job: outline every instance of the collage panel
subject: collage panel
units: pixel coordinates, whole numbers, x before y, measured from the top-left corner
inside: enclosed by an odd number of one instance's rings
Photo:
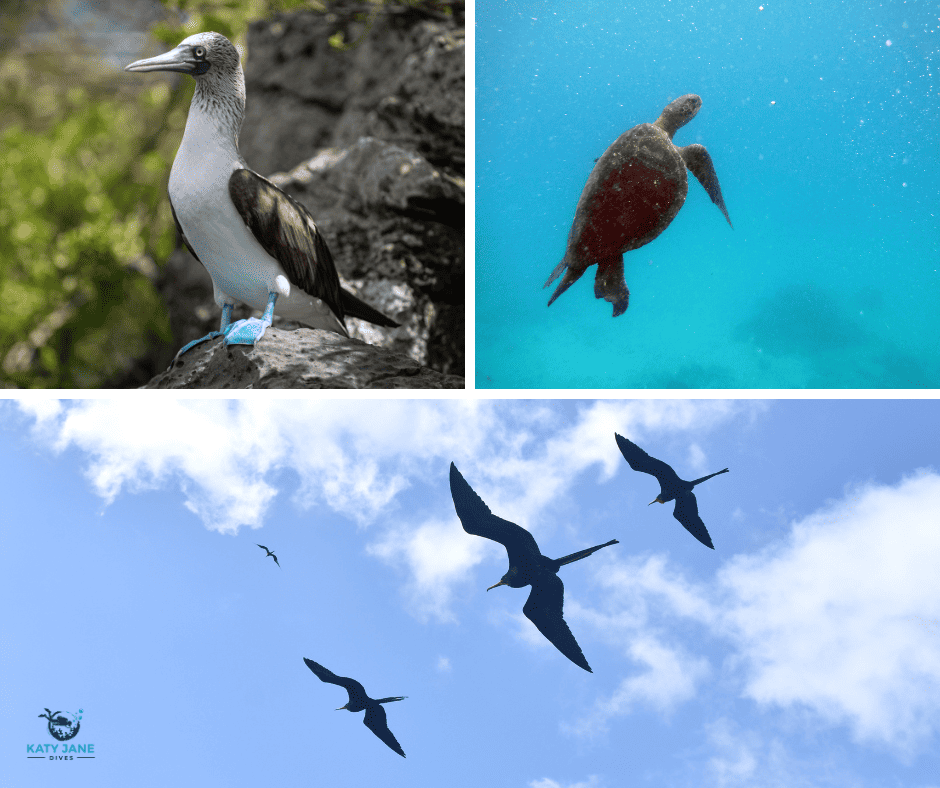
[[[940,386],[940,274],[936,13],[931,4],[823,4],[651,2],[486,2],[476,7],[476,387],[483,389],[866,389],[923,390]]]
[[[0,285],[5,319],[0,322],[0,387],[22,389],[330,389],[463,389],[466,384],[466,57],[464,0],[362,1],[230,0],[136,0],[132,3],[13,0],[0,11],[4,57],[0,87]]]
[[[933,786],[940,771],[940,520],[940,407],[936,400],[437,400],[183,399],[153,396],[145,412],[132,398],[47,401],[35,397],[0,401],[0,451],[5,489],[0,561],[0,696],[0,773],[6,786],[276,785],[609,788],[616,786]]]

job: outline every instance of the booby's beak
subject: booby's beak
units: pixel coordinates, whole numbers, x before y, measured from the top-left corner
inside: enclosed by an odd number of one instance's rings
[[[137,61],[125,67],[124,71],[137,72],[168,71],[180,72],[192,75],[195,71],[196,62],[192,55],[192,48],[180,46],[169,52],[152,58]]]
[[[502,579],[501,581],[494,585],[488,588],[487,591],[491,590],[491,589],[499,586],[504,584],[504,582]]]
[[[348,703],[342,707],[340,707],[334,710],[343,710],[347,709]]]
[[[663,503],[663,501],[660,501],[658,498],[656,499],[648,504],[648,505],[652,505],[654,503]]]

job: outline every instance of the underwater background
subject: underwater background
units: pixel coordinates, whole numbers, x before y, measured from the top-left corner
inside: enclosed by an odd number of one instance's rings
[[[485,388],[940,388],[940,180],[938,48],[940,29],[936,3],[732,2],[557,3],[479,0],[476,11],[476,387]],[[711,154],[734,230],[690,173],[687,201],[662,236],[624,256],[625,279],[632,296],[626,314],[612,319],[610,304],[593,296],[594,265],[549,308],[544,283],[563,255],[578,199],[595,161],[621,133],[640,123],[653,123],[668,102],[687,92],[701,95],[703,108],[674,138],[676,146],[703,143]]]

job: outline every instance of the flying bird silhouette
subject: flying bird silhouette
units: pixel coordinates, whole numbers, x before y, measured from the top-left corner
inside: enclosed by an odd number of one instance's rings
[[[593,672],[563,617],[563,584],[557,573],[562,566],[584,558],[604,547],[619,543],[614,540],[554,560],[543,555],[531,533],[518,525],[495,516],[464,479],[452,462],[450,468],[450,484],[455,508],[464,530],[468,533],[490,539],[503,545],[507,551],[510,565],[508,571],[499,582],[486,591],[504,584],[517,589],[531,584],[532,589],[522,611],[558,650],[578,666],[589,672]]]
[[[258,544],[258,546],[266,551],[266,557],[271,556],[279,568],[279,563],[277,558],[275,554],[265,546]]]
[[[710,536],[698,512],[697,501],[691,490],[697,485],[715,476],[728,472],[728,468],[693,481],[687,481],[680,479],[671,466],[660,460],[653,458],[633,442],[615,433],[615,439],[625,459],[633,470],[650,474],[658,479],[662,491],[652,503],[665,503],[671,500],[676,500],[673,516],[697,539],[709,548],[714,549]]]
[[[373,699],[368,696],[360,683],[350,678],[338,676],[319,664],[310,659],[304,658],[304,662],[313,673],[322,681],[343,687],[347,691],[349,699],[346,705],[335,710],[347,710],[351,712],[366,711],[363,723],[390,748],[403,757],[407,757],[396,739],[388,727],[386,713],[380,704],[403,700],[408,696],[390,697],[379,699]]]

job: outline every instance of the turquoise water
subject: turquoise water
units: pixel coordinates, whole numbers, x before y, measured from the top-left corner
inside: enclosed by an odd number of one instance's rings
[[[476,14],[476,386],[485,388],[940,388],[940,132],[940,60],[937,50],[940,34],[935,2],[892,2],[873,9],[866,3],[745,3],[651,2],[637,10],[618,3],[478,2]],[[703,97],[700,113],[674,136],[677,145],[701,142],[712,155],[734,230],[691,175],[686,203],[662,236],[624,257],[631,304],[624,315],[612,319],[610,303],[593,298],[594,266],[548,309],[545,280],[562,257],[578,198],[596,159],[625,129],[654,120],[671,99],[690,91]]]

